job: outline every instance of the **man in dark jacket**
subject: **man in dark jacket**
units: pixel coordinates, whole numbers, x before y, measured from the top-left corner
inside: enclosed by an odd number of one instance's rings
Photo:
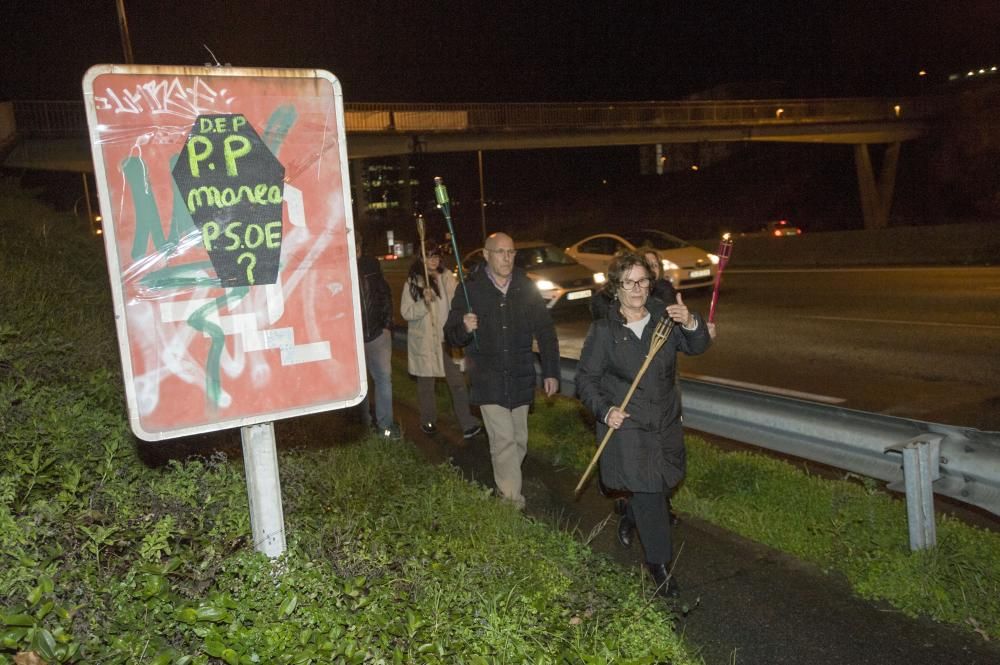
[[[470,381],[470,401],[480,406],[488,436],[495,482],[501,496],[523,510],[521,466],[527,451],[527,414],[534,397],[536,383],[532,342],[536,340],[540,351],[544,391],[551,397],[558,389],[559,363],[558,341],[552,320],[541,294],[526,273],[514,264],[515,249],[512,239],[504,233],[495,233],[486,240],[484,251],[486,265],[466,282],[472,312],[468,311],[464,295],[461,291],[454,296],[445,330],[446,337],[453,346],[465,347],[466,366]]]
[[[356,233],[357,265],[366,367],[372,378],[375,407],[375,426],[379,435],[386,438],[398,439],[401,435],[399,426],[393,418],[391,371],[391,347],[392,303],[391,290],[384,277],[377,259],[362,254],[361,235]],[[362,414],[367,426],[371,424],[370,406],[372,390],[369,390]]]

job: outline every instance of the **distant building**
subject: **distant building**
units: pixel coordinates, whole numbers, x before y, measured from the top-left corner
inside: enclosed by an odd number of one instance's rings
[[[403,156],[351,161],[352,201],[355,220],[360,231],[371,247],[378,247],[378,253],[390,253],[392,244],[402,239],[411,240],[415,209],[414,194],[419,185],[416,168],[407,154]]]

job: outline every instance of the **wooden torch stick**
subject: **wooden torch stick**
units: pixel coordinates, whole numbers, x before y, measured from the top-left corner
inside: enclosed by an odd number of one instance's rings
[[[416,220],[421,250],[421,254],[425,279],[424,288],[432,288],[430,283],[425,244],[425,225],[423,216],[418,214]],[[437,327],[433,307],[427,302],[428,309],[431,317],[432,329],[437,330]]]
[[[650,347],[645,359],[622,402],[618,408],[624,411],[639,383],[655,355],[667,340],[675,324],[672,319],[668,319],[666,324],[662,318],[654,332]],[[608,430],[575,489],[575,493],[579,493],[591,474],[604,449],[609,441],[615,430],[609,426]]]

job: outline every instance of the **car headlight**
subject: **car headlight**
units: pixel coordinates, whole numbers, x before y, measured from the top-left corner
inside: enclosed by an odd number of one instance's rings
[[[598,272],[593,274],[593,279],[596,284],[602,284],[606,282],[606,276],[604,272]]]
[[[708,256],[710,260],[713,265],[718,265],[720,261],[720,257],[717,255],[712,253],[708,253]]]
[[[540,291],[544,291],[556,289],[557,287],[551,280],[542,279],[535,282],[537,287]]]
[[[667,259],[663,259],[662,262],[663,270],[666,271],[676,270],[679,269],[679,265]]]

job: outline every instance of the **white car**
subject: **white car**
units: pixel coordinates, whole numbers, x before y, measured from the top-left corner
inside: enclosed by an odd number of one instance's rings
[[[656,250],[662,261],[664,277],[672,283],[675,289],[680,290],[710,286],[714,283],[718,268],[719,257],[662,231],[647,229],[641,229],[617,234],[607,233],[590,236],[567,248],[566,253],[594,272],[605,273],[611,260],[619,252],[629,251],[640,252],[646,248]]]

